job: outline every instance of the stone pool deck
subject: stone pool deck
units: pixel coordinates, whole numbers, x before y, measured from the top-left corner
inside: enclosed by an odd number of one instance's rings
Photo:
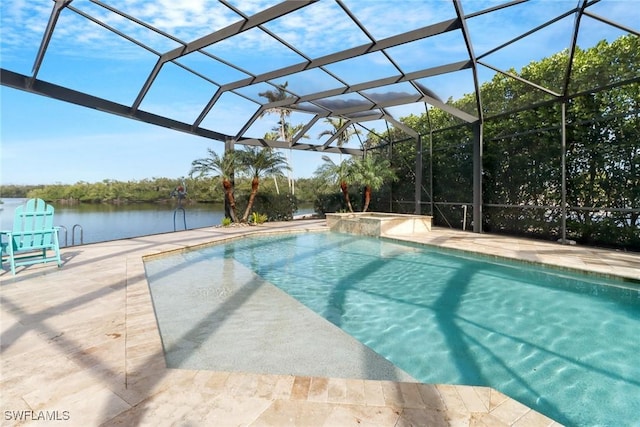
[[[186,426],[343,426],[358,425],[381,426],[509,425],[518,426],[548,426],[556,423],[491,388],[355,379],[178,369],[167,369],[145,275],[143,256],[178,250],[249,233],[326,230],[325,220],[306,220],[283,223],[270,223],[257,227],[208,228],[64,248],[62,254],[64,265],[59,269],[50,264],[19,268],[16,277],[5,271],[0,272],[0,400],[2,425],[153,426],[173,425]],[[638,254],[572,246],[436,228],[431,232],[404,239],[447,247],[521,259],[640,279],[640,258]]]

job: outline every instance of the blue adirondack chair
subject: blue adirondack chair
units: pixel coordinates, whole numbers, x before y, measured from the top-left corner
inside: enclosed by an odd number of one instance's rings
[[[30,199],[25,203],[15,209],[13,231],[0,231],[0,251],[2,266],[4,270],[4,263],[9,262],[11,271],[15,275],[15,266],[20,266],[55,261],[60,268],[61,262],[58,238],[58,227],[53,227],[54,208],[40,199]],[[54,251],[52,255],[47,255],[48,250]]]

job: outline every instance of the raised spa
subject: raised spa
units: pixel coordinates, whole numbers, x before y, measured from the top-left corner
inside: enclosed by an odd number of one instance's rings
[[[432,217],[421,215],[368,212],[353,212],[349,213],[326,213],[327,225],[331,231],[377,237],[383,236],[406,235],[431,231],[432,223]]]

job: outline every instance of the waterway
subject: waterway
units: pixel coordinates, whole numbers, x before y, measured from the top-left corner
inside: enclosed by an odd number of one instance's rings
[[[61,227],[60,236],[60,246],[69,246],[81,243],[87,244],[162,233],[220,225],[224,216],[224,204],[193,204],[184,206],[184,212],[176,209],[176,204],[137,203],[116,205],[110,204],[88,204],[66,205],[53,203],[55,210],[54,225]],[[21,198],[3,198],[0,207],[0,230],[9,230],[13,227],[14,209],[26,200]],[[305,214],[314,212],[312,206],[302,206],[296,214]]]

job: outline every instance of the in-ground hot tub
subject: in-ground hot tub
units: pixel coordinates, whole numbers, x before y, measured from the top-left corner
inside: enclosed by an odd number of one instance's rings
[[[327,213],[326,217],[328,228],[332,231],[378,237],[382,236],[405,235],[430,231],[432,224],[432,217],[428,216],[411,214],[403,214],[372,212],[358,212],[356,213]]]

